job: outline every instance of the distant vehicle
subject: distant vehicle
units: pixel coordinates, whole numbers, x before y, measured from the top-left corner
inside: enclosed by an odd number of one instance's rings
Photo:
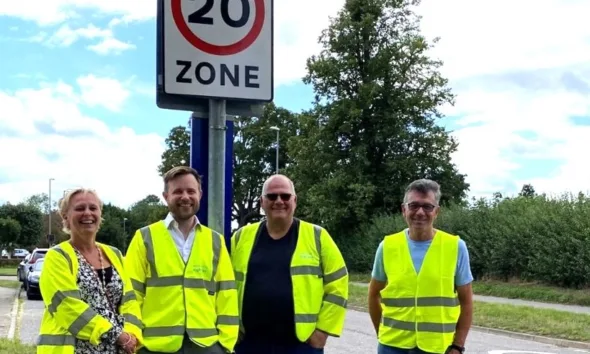
[[[17,258],[25,258],[26,256],[30,254],[30,253],[28,250],[24,249],[14,249],[13,254],[14,257]]]
[[[35,264],[38,260],[43,258],[49,249],[47,248],[36,248],[32,253],[25,257],[25,258],[19,265],[17,269],[17,279],[24,283],[27,278],[27,274],[31,265]]]
[[[35,298],[41,298],[41,294],[39,284],[39,280],[44,262],[44,258],[40,258],[42,259],[37,260],[33,265],[29,266],[29,270],[26,279],[24,283],[24,287],[26,291],[27,299],[31,300]]]
[[[3,249],[5,250],[2,250],[1,255],[2,258],[9,258],[9,254],[7,250]]]

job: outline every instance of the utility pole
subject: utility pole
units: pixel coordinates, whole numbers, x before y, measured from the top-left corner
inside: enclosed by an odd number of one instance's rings
[[[271,126],[270,129],[276,131],[276,164],[275,168],[276,170],[276,174],[280,173],[279,172],[279,151],[280,139],[279,141],[280,128],[276,126]]]

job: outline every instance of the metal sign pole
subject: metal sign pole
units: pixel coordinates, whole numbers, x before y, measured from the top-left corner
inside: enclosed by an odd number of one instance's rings
[[[212,99],[209,102],[209,142],[208,165],[208,226],[214,230],[220,232],[224,232],[225,216],[224,208],[225,194],[225,159],[226,137],[226,100]]]

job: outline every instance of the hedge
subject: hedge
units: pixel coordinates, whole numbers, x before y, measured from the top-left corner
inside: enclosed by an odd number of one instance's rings
[[[16,268],[22,261],[22,259],[17,259],[14,258],[10,259],[0,259],[0,267],[7,267]]]
[[[452,206],[442,209],[434,226],[451,233],[456,234],[466,241],[470,254],[472,271],[476,279],[489,278],[504,280],[518,279],[574,288],[582,288],[590,286],[590,198],[581,194],[577,196],[565,195],[558,198],[550,198],[544,195],[491,201],[479,200],[468,207]],[[351,271],[367,272],[371,270],[375,251],[380,241],[387,235],[407,227],[401,215],[377,215],[370,224],[360,225],[356,237],[346,240],[340,247]]]

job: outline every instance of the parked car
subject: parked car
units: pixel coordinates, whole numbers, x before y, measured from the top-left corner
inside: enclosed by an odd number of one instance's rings
[[[13,254],[14,257],[17,258],[25,258],[26,256],[30,254],[30,253],[28,250],[24,249],[14,249]]]
[[[26,256],[24,260],[20,263],[17,269],[17,279],[24,283],[27,278],[27,274],[31,265],[35,264],[38,260],[43,258],[49,249],[47,248],[36,248],[30,255]]]
[[[39,280],[44,262],[43,258],[36,261],[33,265],[29,266],[27,276],[23,285],[26,291],[27,299],[31,300],[35,298],[41,298],[41,294],[39,284]]]

